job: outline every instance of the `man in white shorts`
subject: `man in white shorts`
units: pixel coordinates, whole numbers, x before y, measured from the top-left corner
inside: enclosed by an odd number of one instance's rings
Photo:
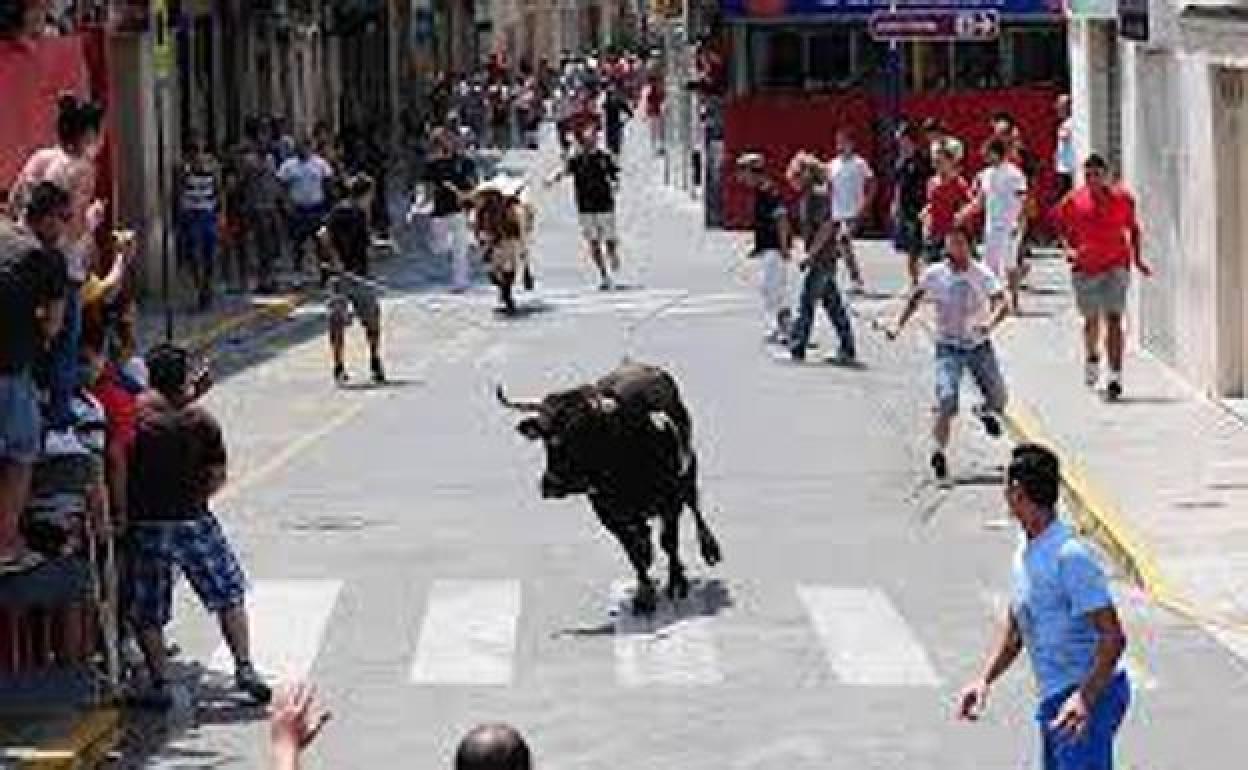
[[[552,184],[569,175],[573,177],[575,197],[581,231],[590,248],[591,257],[600,274],[600,289],[606,291],[613,287],[612,274],[619,271],[620,265],[615,218],[615,193],[620,170],[613,156],[597,143],[597,125],[592,123],[582,128],[577,137],[578,148],[568,159],[565,166],[552,175],[547,184]]]
[[[986,144],[985,155],[987,165],[976,177],[973,200],[962,214],[963,222],[981,211],[984,216],[983,260],[1001,282],[1008,284],[1012,309],[1016,314],[1019,310],[1019,288],[1021,277],[1019,253],[1026,220],[1025,207],[1027,180],[1023,172],[1007,158],[1008,148],[1002,139],[993,139]]]

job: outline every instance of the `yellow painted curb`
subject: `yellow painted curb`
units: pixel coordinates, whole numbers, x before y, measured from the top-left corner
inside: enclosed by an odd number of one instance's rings
[[[0,754],[0,760],[15,760],[17,770],[83,770],[97,766],[114,747],[120,735],[121,713],[117,708],[108,707],[93,710],[77,723],[67,737],[58,739],[38,748],[28,750],[12,749]]]
[[[1091,478],[1081,463],[1072,457],[1044,431],[1039,422],[1026,407],[1011,402],[1003,415],[1016,440],[1045,445],[1058,455],[1062,471],[1062,482],[1071,502],[1070,511],[1081,529],[1098,540],[1110,555],[1155,602],[1195,622],[1240,631],[1248,631],[1248,624],[1238,621],[1212,617],[1181,597],[1165,577],[1154,556],[1120,513],[1118,508]]]
[[[288,316],[310,296],[311,292],[303,291],[280,298],[270,304],[261,305],[223,319],[202,333],[178,342],[181,346],[193,351],[203,350],[232,333],[260,320],[271,318],[280,318]]]

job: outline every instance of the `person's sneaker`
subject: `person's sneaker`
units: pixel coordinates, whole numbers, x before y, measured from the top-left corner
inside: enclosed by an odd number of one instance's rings
[[[984,404],[980,404],[974,407],[973,411],[980,421],[988,435],[993,438],[999,438],[1003,433],[999,415],[991,410]]]
[[[613,287],[610,278],[604,278],[598,287],[600,291],[606,292],[611,291]]]
[[[270,702],[272,695],[271,689],[260,677],[251,664],[243,664],[238,667],[235,674],[235,682],[238,689],[247,695],[255,702],[260,705],[266,705]]]
[[[1109,401],[1118,401],[1121,397],[1123,393],[1123,388],[1118,376],[1111,376],[1106,389],[1106,395]]]
[[[806,362],[806,351],[800,347],[794,347],[789,350],[791,358],[794,362],[801,363]]]
[[[88,449],[83,445],[72,429],[62,429],[60,430],[50,430],[45,434],[44,451],[47,456],[85,455],[89,453]]]
[[[1085,362],[1084,379],[1085,385],[1090,388],[1095,388],[1100,380],[1100,364],[1099,360],[1093,359]]]
[[[376,384],[383,384],[386,382],[386,378],[383,366],[381,360],[378,358],[373,358],[370,362],[371,373],[373,382]]]
[[[930,460],[931,467],[936,479],[943,482],[948,479],[948,466],[947,459],[944,452],[940,450],[937,450],[932,453]]]
[[[866,294],[866,287],[864,282],[860,279],[852,281],[850,289],[850,294],[858,296],[862,296]]]
[[[333,369],[333,380],[339,385],[347,383],[349,380],[349,376],[343,364],[336,364]]]

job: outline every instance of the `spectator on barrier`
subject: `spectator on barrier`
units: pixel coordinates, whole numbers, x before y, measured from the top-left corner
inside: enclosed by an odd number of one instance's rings
[[[47,433],[43,445],[49,454],[85,454],[86,450],[71,431],[73,418],[70,406],[78,375],[77,361],[81,323],[81,310],[77,289],[86,279],[95,257],[95,233],[104,222],[105,208],[103,201],[93,200],[96,183],[95,160],[100,150],[103,108],[67,93],[58,102],[57,127],[58,145],[38,150],[27,160],[14,186],[15,210],[23,210],[29,202],[36,186],[45,181],[51,181],[70,194],[70,208],[57,247],[64,256],[72,288],[67,297],[64,331],[52,344],[48,378],[49,400]]]
[[[64,317],[68,281],[64,258],[58,251],[45,249],[11,226],[0,233],[0,577],[32,570],[42,564],[42,558],[30,550],[20,530],[20,518],[29,497],[33,465],[40,454],[41,419],[32,371],[38,353],[60,330]]]
[[[189,353],[177,347],[162,344],[147,355],[151,388],[139,397],[136,434],[128,468],[127,496],[130,519],[129,538],[131,616],[150,674],[150,690],[138,699],[139,704],[162,711],[173,704],[166,677],[166,650],[163,629],[172,615],[173,567],[178,566],[206,609],[217,615],[223,636],[235,660],[235,685],[259,704],[267,703],[271,692],[251,663],[243,570],[219,523],[209,507],[210,498],[224,486],[227,476],[226,449],[219,424],[208,412],[192,403],[208,386],[207,369],[193,376]]]

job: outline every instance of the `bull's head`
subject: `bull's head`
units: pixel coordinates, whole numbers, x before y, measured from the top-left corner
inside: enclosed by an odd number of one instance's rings
[[[547,455],[547,466],[541,480],[541,492],[544,498],[559,498],[592,492],[596,475],[604,466],[604,453],[609,446],[612,429],[611,422],[618,406],[617,402],[591,386],[553,393],[539,402],[518,402],[509,400],[500,384],[496,394],[502,406],[527,414],[515,427],[519,433],[529,439],[543,441]]]

